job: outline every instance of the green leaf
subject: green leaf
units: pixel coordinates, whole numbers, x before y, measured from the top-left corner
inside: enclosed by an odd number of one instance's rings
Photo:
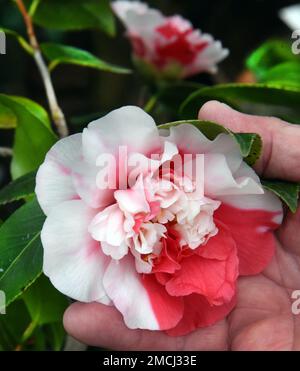
[[[30,54],[33,54],[33,50],[29,43],[22,37],[24,36],[19,35],[16,31],[5,28],[0,27],[0,31],[3,31],[6,35],[14,37],[19,43],[24,50]]]
[[[45,217],[36,200],[34,199],[20,208],[5,221],[0,228],[0,290],[5,291],[7,306],[13,301],[28,287],[32,284],[41,273],[42,269],[42,247],[40,239],[40,233]]]
[[[274,193],[279,197],[282,199],[293,213],[295,213],[297,209],[298,205],[298,201],[300,188],[300,184],[296,183],[278,180],[262,180],[262,185],[268,190]]]
[[[44,108],[35,102],[25,97],[9,96],[5,96],[8,97],[18,104],[22,106],[45,126],[50,129],[51,129],[51,125],[48,113],[47,112]]]
[[[290,43],[283,40],[271,40],[266,42],[257,49],[247,58],[246,63],[247,67],[255,73],[256,77],[260,80],[264,78],[266,73],[273,67],[282,63],[287,62],[299,62],[299,58],[295,55],[292,52]]]
[[[216,123],[208,121],[192,120],[180,120],[182,121],[177,121],[160,125],[159,126],[160,129],[168,129],[173,126],[177,126],[183,124],[189,124],[194,126],[210,140],[214,140],[219,134],[224,133],[229,134],[228,130],[222,126]]]
[[[10,183],[0,190],[0,205],[26,198],[26,197],[34,194],[36,172],[32,172],[25,175]]]
[[[216,123],[208,121],[192,120],[183,120],[160,125],[159,126],[160,129],[168,129],[173,126],[176,126],[182,124],[190,124],[198,128],[201,133],[205,135],[208,139],[213,140],[220,134],[224,133],[233,136],[235,140],[236,140],[240,147],[241,153],[244,158],[244,161],[248,163],[249,165],[253,165],[260,156],[262,148],[262,140],[258,134],[248,133],[235,133]]]
[[[48,116],[45,110],[40,106],[34,102],[24,98],[5,95],[1,94],[0,97],[0,103],[6,106],[13,112],[17,119],[17,127],[16,127],[12,161],[11,168],[12,175],[14,179],[34,170],[42,163],[46,154],[53,144],[56,142],[57,138],[51,128]]]
[[[107,63],[90,53],[84,50],[77,48],[69,46],[59,44],[51,43],[42,43],[41,48],[43,53],[48,59],[51,62],[49,67],[52,71],[58,64],[72,64],[84,67],[94,68],[100,70],[115,73],[130,73],[131,71],[127,69]]]
[[[17,119],[13,111],[1,103],[0,104],[0,129],[11,129],[16,127]]]
[[[68,301],[66,297],[56,290],[47,277],[41,275],[29,288],[29,289],[24,292],[23,297],[24,301],[31,316],[33,322],[38,325],[42,325],[62,321],[63,314],[65,310],[68,305]]]
[[[16,346],[20,344],[22,336],[27,327],[30,322],[30,317],[26,307],[23,300],[15,300],[6,310],[6,315],[0,315],[0,343],[4,350],[8,351],[15,350]]]
[[[262,80],[264,82],[280,84],[284,86],[293,86],[300,89],[300,63],[296,62],[286,62],[281,64],[280,64],[273,67],[266,72]]]
[[[262,150],[262,141],[261,137],[257,134],[251,133],[233,133],[234,136],[240,147],[243,158],[244,156],[244,161],[251,165],[255,164],[255,163],[259,158],[261,154]]]
[[[46,28],[62,30],[77,30],[93,28],[98,28],[110,35],[115,35],[115,21],[110,6],[109,0],[42,0],[35,9],[33,19],[35,23]]]
[[[254,84],[232,83],[230,84],[224,84],[207,87],[200,89],[188,97],[181,106],[180,111],[181,116],[185,118],[196,118],[200,107],[206,102],[215,99],[226,103],[242,111],[249,113],[255,113],[278,116],[291,122],[300,123],[300,88],[283,86],[279,84],[260,84],[262,83]]]

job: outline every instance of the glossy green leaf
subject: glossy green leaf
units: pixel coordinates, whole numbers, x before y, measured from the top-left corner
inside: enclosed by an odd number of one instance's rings
[[[262,183],[265,188],[274,193],[279,197],[281,198],[283,202],[287,205],[292,212],[295,213],[297,209],[298,205],[298,201],[300,188],[300,184],[296,183],[278,180],[262,180]]]
[[[131,71],[125,68],[124,68],[110,64],[102,60],[90,53],[84,50],[70,46],[52,43],[42,43],[41,48],[43,53],[51,63],[50,63],[49,67],[52,71],[58,64],[70,64],[97,69],[100,70],[115,73],[130,73]]]
[[[262,148],[262,141],[259,135],[251,133],[235,133],[216,123],[208,121],[192,120],[183,120],[160,125],[159,126],[160,129],[168,129],[173,126],[176,126],[182,124],[190,124],[198,128],[201,133],[205,135],[208,139],[213,140],[220,134],[224,133],[233,136],[235,140],[236,140],[240,147],[241,153],[244,158],[244,161],[248,163],[249,165],[253,165],[260,156]]]
[[[206,102],[210,100],[218,100],[228,104],[244,112],[256,114],[274,115],[295,123],[300,123],[300,88],[283,86],[279,84],[253,84],[231,83],[212,86],[203,88],[190,95],[181,106],[180,111],[181,116],[188,119],[197,117],[198,112],[201,106]]]
[[[256,77],[260,80],[264,78],[266,73],[273,67],[282,63],[287,62],[299,62],[299,58],[292,53],[291,46],[289,42],[282,40],[271,40],[266,42],[253,52],[251,54],[247,59],[246,62],[247,67],[255,73]]]
[[[266,72],[262,80],[263,82],[280,84],[284,86],[290,86],[300,88],[300,63],[295,62],[287,62],[280,64],[273,67]],[[299,61],[300,62],[300,58]]]
[[[47,277],[42,275],[23,293],[23,299],[31,316],[33,322],[39,325],[42,325],[62,321],[63,314],[65,310],[68,305],[68,301],[66,297],[56,290]]]
[[[0,129],[10,129],[15,128],[17,123],[17,119],[14,113],[11,109],[4,105],[5,104],[0,103]]]
[[[115,21],[110,6],[109,0],[42,0],[38,5],[35,10],[33,18],[34,22],[41,26],[52,29],[65,30],[78,30],[92,28],[98,28],[110,35],[114,35],[115,31]]]
[[[40,239],[40,233],[45,217],[36,200],[34,199],[20,208],[5,221],[0,228],[0,290],[4,291],[6,295],[7,306],[13,301],[28,287],[32,284],[41,273],[42,269],[42,247]]]
[[[26,198],[26,197],[34,194],[36,172],[31,172],[13,181],[0,190],[0,205]]]
[[[262,150],[262,141],[261,137],[257,134],[251,133],[233,133],[234,136],[240,147],[242,155],[244,159],[249,165],[253,165],[259,158],[261,154]]]
[[[16,32],[16,31],[5,28],[0,27],[0,31],[3,31],[6,35],[14,37],[19,43],[24,50],[30,54],[34,53],[33,52],[33,50],[29,43],[25,40],[25,38]]]
[[[53,144],[56,142],[57,138],[50,126],[48,115],[44,109],[36,103],[25,98],[10,96],[1,94],[0,97],[0,103],[6,106],[13,112],[17,119],[17,127],[16,127],[11,168],[12,175],[14,179],[34,170],[42,163],[46,154]]]

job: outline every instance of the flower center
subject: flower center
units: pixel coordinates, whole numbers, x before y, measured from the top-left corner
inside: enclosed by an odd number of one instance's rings
[[[138,270],[144,273],[152,272],[153,259],[159,257],[165,243],[168,243],[169,230],[176,234],[176,240],[181,250],[194,250],[207,242],[209,238],[217,234],[218,230],[214,222],[213,213],[220,206],[220,202],[208,198],[198,193],[189,179],[177,178],[173,174],[168,178],[160,174],[159,177],[148,176],[144,177],[141,175],[133,187],[127,190],[119,190],[115,192],[116,203],[106,208],[96,215],[89,228],[90,233],[94,239],[100,241],[104,252],[114,258],[120,259],[128,253],[132,254],[138,263]]]

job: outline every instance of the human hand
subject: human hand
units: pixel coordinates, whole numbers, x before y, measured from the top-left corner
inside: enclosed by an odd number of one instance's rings
[[[300,315],[293,314],[291,308],[292,302],[291,295],[293,291],[300,289],[300,207],[295,215],[287,211],[283,223],[276,233],[277,239],[277,247],[276,252],[271,262],[260,275],[238,278],[238,298],[237,305],[226,320],[221,321],[212,326],[194,331],[188,335],[180,337],[171,337],[162,332],[128,329],[123,322],[121,315],[115,308],[96,303],[74,303],[67,310],[64,317],[64,324],[67,331],[78,340],[91,345],[113,349],[124,350],[222,350],[226,349],[237,350],[300,350]],[[246,115],[233,110],[227,106],[218,102],[213,101],[205,104],[199,112],[199,119],[217,122],[236,132],[252,132],[260,134],[263,139],[264,147],[262,156],[255,167],[258,174],[266,178],[275,178],[300,182],[300,128],[275,118]]]

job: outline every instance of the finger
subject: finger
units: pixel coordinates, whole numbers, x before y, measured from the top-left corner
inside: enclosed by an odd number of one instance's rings
[[[171,337],[163,332],[140,330],[131,330],[127,328],[120,314],[115,308],[97,303],[86,304],[77,302],[71,305],[66,311],[64,317],[64,325],[67,332],[72,336],[80,341],[90,345],[111,349],[120,350],[205,350],[222,350],[226,348],[227,329],[227,325],[225,321],[220,322],[214,326],[196,331],[190,335],[179,337]]]
[[[288,123],[273,117],[266,117],[250,115],[241,113],[220,102],[214,101],[210,101],[203,105],[199,112],[199,119],[203,120],[214,121],[236,132],[248,132],[257,133],[263,138],[263,152],[261,157],[255,166],[256,171],[260,174],[270,178],[278,178],[293,181],[300,181],[300,127]]]
[[[289,211],[286,218],[284,218],[283,222],[280,228],[277,233],[280,241],[283,246],[296,256],[300,257],[300,235],[299,231],[300,223],[300,208],[298,204],[298,208],[295,214]]]

